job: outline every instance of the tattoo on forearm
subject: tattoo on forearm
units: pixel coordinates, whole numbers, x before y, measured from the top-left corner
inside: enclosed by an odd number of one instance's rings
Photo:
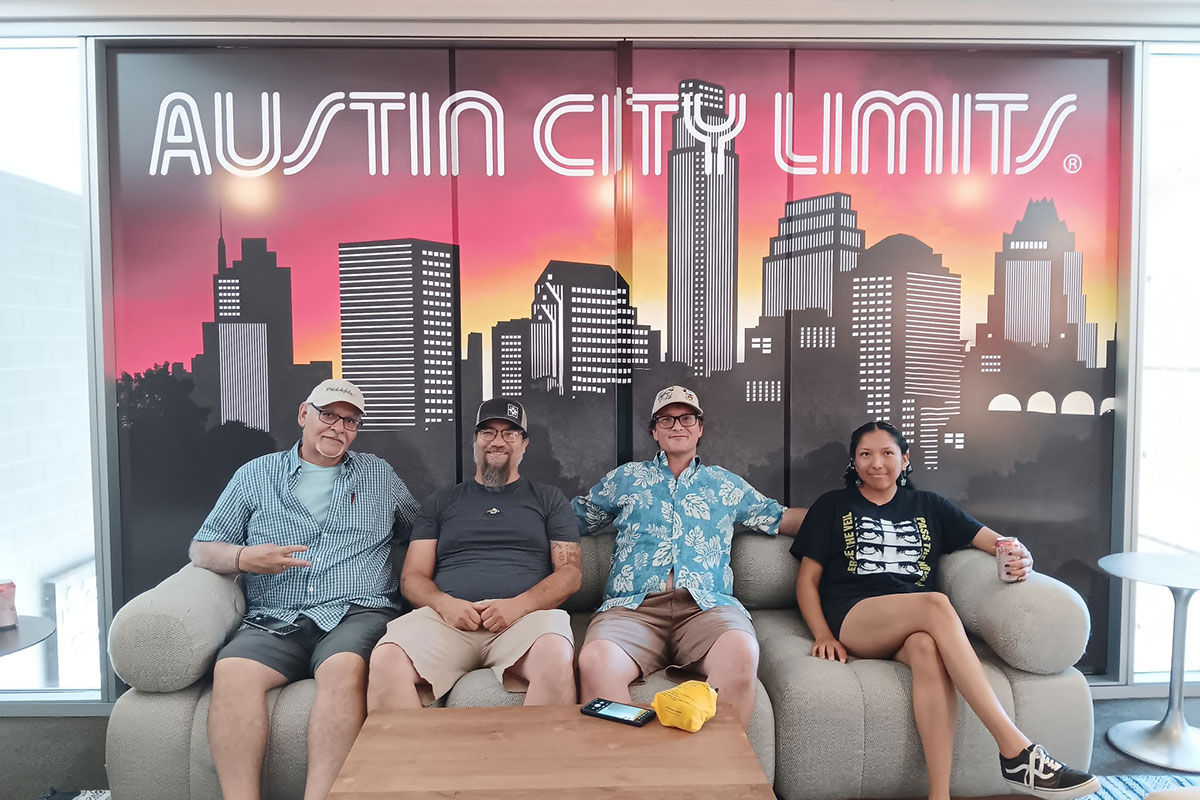
[[[569,542],[551,542],[551,556],[553,565],[555,569],[572,566],[578,569],[582,570],[581,546],[577,543]]]

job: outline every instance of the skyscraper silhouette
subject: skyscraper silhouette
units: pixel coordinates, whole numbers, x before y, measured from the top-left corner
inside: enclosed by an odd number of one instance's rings
[[[339,243],[339,273],[342,363],[342,376],[362,388],[373,429],[395,429],[449,421],[454,418],[454,370],[457,353],[459,310],[457,245],[414,239]]]
[[[492,396],[519,397],[526,389],[531,379],[530,330],[531,321],[528,317],[497,322],[492,328]]]
[[[1075,359],[1089,367],[1096,366],[1097,332],[1096,323],[1086,323],[1086,299],[1082,291],[1082,253],[1075,249],[1075,236],[1059,218],[1053,200],[1029,201],[1023,218],[1015,224],[1012,233],[1004,234],[1002,251],[996,253],[995,289],[988,301],[988,321],[978,326],[977,342],[997,339],[1037,347],[1058,349],[1065,341],[1075,347]]]
[[[292,297],[290,269],[278,267],[276,253],[267,249],[266,238],[242,238],[241,258],[228,265],[223,230],[218,239],[216,272],[213,277],[214,321],[202,323],[204,350],[192,362],[200,401],[211,402],[219,412],[212,421],[221,424],[234,421],[269,432],[286,425],[286,418],[278,407],[293,400],[285,396],[288,390],[288,371],[293,363]]]
[[[779,220],[779,234],[771,238],[769,255],[763,258],[763,298],[762,313],[764,317],[781,317],[787,312],[819,307],[832,316],[834,273],[854,270],[864,247],[864,230],[857,228],[857,213],[851,209],[851,197],[843,193],[831,193],[788,202],[785,208],[785,216]]]
[[[689,114],[699,117],[707,127],[715,127],[728,122],[724,87],[690,78],[679,83],[680,110],[672,117],[672,143],[668,163],[668,360],[689,365],[694,375],[707,376],[717,370],[731,370],[736,358],[737,312],[738,162],[732,138],[712,153],[714,146],[696,137],[686,121]]]
[[[1082,290],[1082,254],[1075,249],[1075,237],[1059,217],[1053,200],[1029,201],[1024,215],[1003,238],[1002,250],[995,254],[995,287],[987,302],[987,319],[976,326],[975,343],[966,362],[970,377],[967,401],[973,410],[1056,412],[1087,415],[1100,413],[1112,399],[1113,389],[1109,384],[1112,362],[1104,369],[1097,369],[1097,324],[1086,322],[1086,298]]]
[[[862,253],[858,268],[849,274],[851,336],[856,344],[860,390],[864,392],[868,417],[889,420],[912,442],[926,469],[937,470],[943,430],[961,409],[964,343],[961,337],[961,276],[951,272],[929,246],[910,236],[901,234],[888,237]]]
[[[607,388],[631,383],[633,369],[644,368],[650,364],[650,327],[637,324],[636,310],[630,305],[628,282],[608,265],[550,261],[536,281],[529,338],[531,380],[541,388],[563,395],[604,392]],[[493,366],[493,373],[505,367],[503,360]]]

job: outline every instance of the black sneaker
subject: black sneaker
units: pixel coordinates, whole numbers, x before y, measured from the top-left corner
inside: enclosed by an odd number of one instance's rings
[[[1039,744],[1032,744],[1012,759],[1000,757],[1002,778],[1020,791],[1050,800],[1069,800],[1093,793],[1100,789],[1100,782],[1095,776],[1069,767],[1056,760]]]

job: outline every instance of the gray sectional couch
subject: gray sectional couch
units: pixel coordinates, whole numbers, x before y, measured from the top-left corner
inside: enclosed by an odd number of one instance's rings
[[[911,681],[907,667],[889,661],[853,660],[847,665],[810,658],[811,637],[795,606],[796,563],[787,552],[791,540],[744,533],[733,539],[735,594],[752,612],[762,651],[756,709],[748,736],[778,796],[787,800],[923,796],[926,790],[923,759],[911,711]],[[221,795],[207,740],[207,716],[213,660],[218,649],[239,624],[245,604],[238,582],[188,565],[119,610],[109,634],[109,653],[117,674],[132,687],[115,704],[107,733],[107,768],[114,800],[207,800]],[[942,584],[975,641],[990,681],[1020,728],[1062,760],[1083,768],[1090,762],[1093,727],[1091,699],[1085,678],[1071,666],[1082,654],[1091,621],[1082,599],[1064,584],[1038,573],[1022,584],[1000,584],[991,557],[975,550],[945,557]],[[270,738],[264,766],[266,798],[301,798],[306,764],[306,724],[316,685],[310,679],[270,692]],[[952,789],[955,797],[1009,793],[999,777],[995,745],[983,727],[961,700]],[[583,539],[584,580],[581,590],[563,606],[571,613],[579,645],[591,612],[599,603],[613,548],[613,533]],[[446,706],[519,704],[522,697],[504,691],[488,670],[465,675],[445,698]],[[660,672],[632,692],[635,702],[644,703],[668,683]]]

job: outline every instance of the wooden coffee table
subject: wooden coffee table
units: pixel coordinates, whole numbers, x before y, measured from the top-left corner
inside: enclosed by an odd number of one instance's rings
[[[612,799],[667,798],[674,800],[774,800],[773,791],[734,711],[725,707],[696,734],[668,728],[653,720],[642,729],[582,715],[578,706],[427,709],[374,713],[368,717],[329,794],[330,800],[370,800],[444,797],[513,800],[532,798]]]

